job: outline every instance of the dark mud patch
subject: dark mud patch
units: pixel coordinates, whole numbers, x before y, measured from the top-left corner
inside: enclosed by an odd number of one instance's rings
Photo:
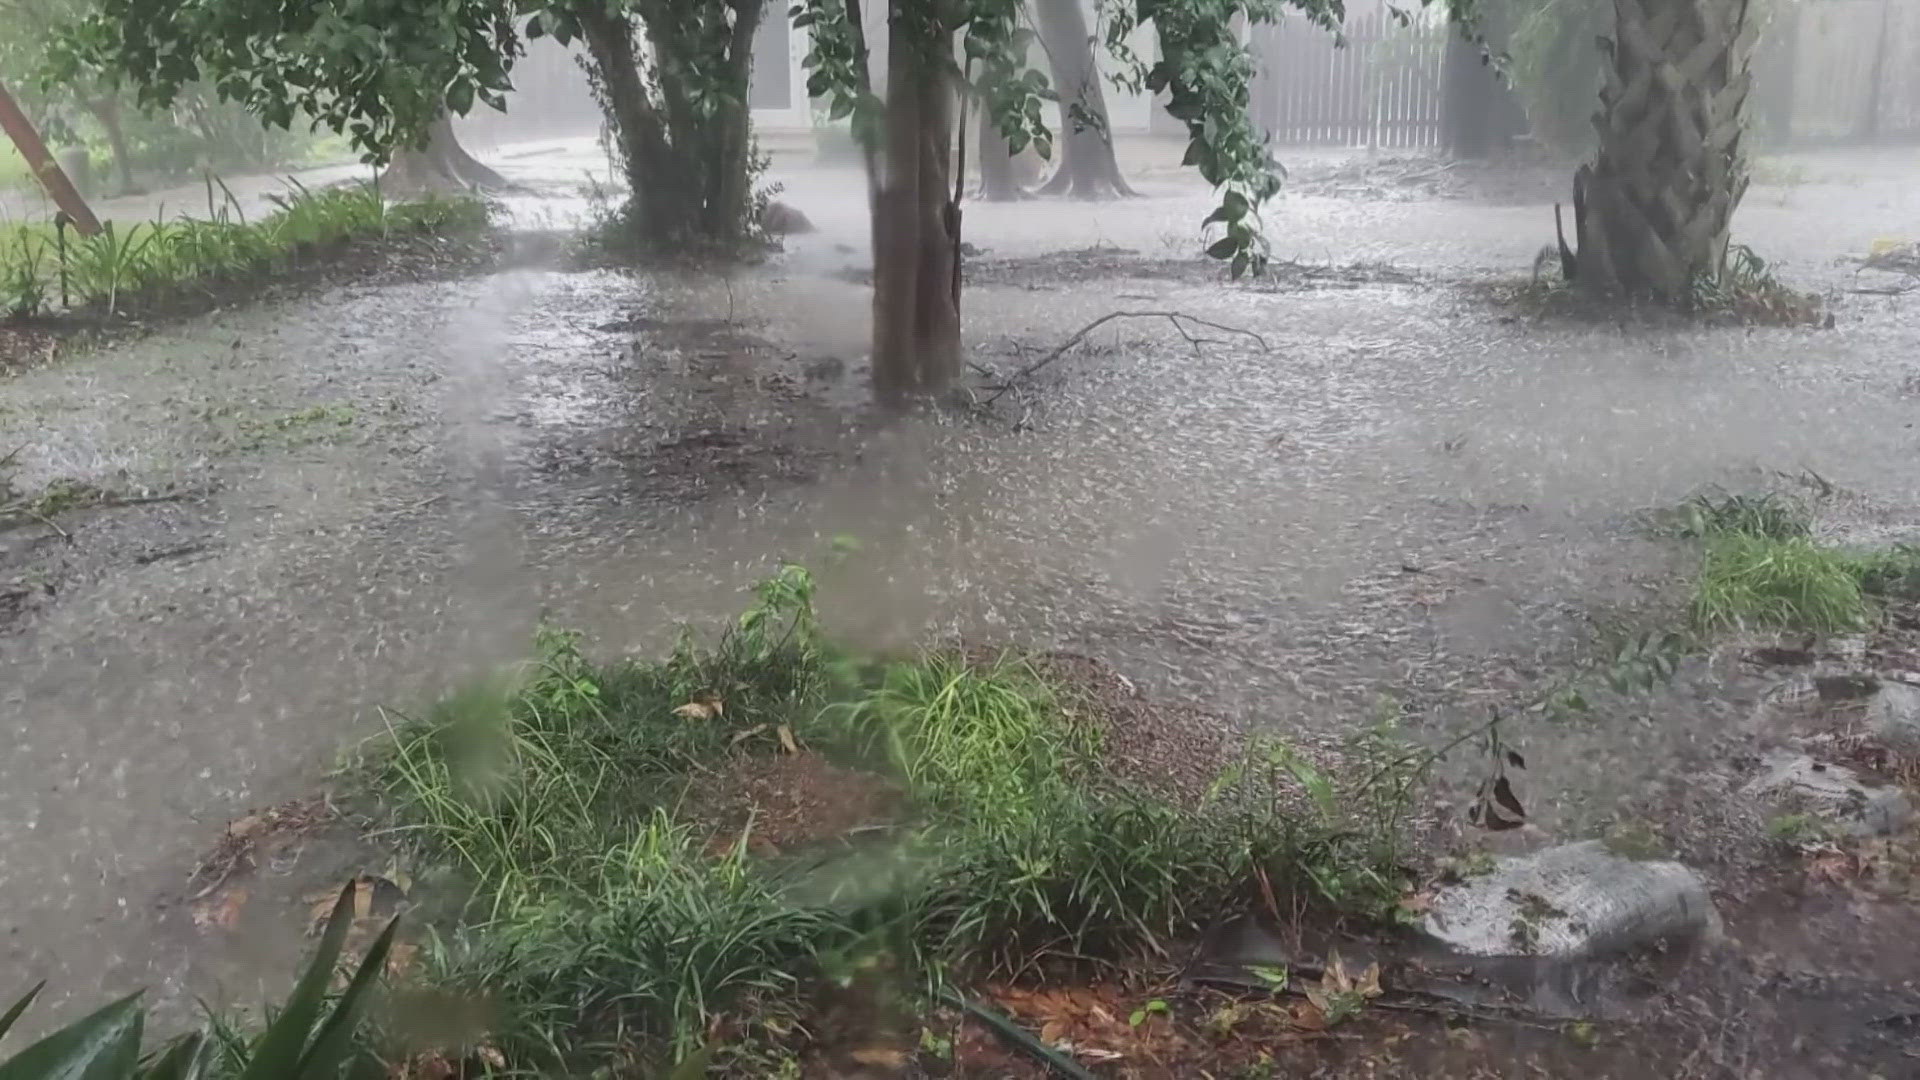
[[[715,774],[694,780],[681,811],[710,834],[709,849],[723,853],[744,840],[750,853],[764,858],[847,840],[860,833],[883,831],[898,821],[906,800],[902,790],[877,776],[836,766],[816,753],[804,750],[791,754],[737,756]]]
[[[1121,280],[1228,285],[1256,293],[1289,292],[1325,289],[1355,289],[1383,285],[1411,285],[1421,280],[1415,274],[1381,263],[1326,265],[1281,261],[1270,262],[1264,273],[1233,280],[1222,262],[1201,258],[1144,258],[1136,249],[1100,246],[1027,257],[1000,259],[986,257],[970,260],[963,267],[965,282],[973,286],[1019,288],[1035,291],[1069,288],[1092,282]],[[869,269],[852,269],[841,275],[846,281],[867,286],[873,280]]]
[[[1339,162],[1311,162],[1289,167],[1285,193],[1374,202],[1466,200],[1498,205],[1524,205],[1549,203],[1564,196],[1570,182],[1572,166],[1518,152],[1477,162],[1426,155],[1394,155],[1361,157]]]
[[[1836,316],[1824,298],[1774,282],[1739,286],[1705,296],[1689,311],[1643,301],[1624,302],[1593,296],[1568,284],[1559,275],[1558,256],[1543,248],[1538,274],[1526,280],[1505,280],[1468,285],[1467,291],[1476,301],[1502,312],[1500,322],[1565,323],[1575,325],[1613,324],[1662,331],[1684,330],[1692,327],[1763,326],[1832,329]]]
[[[1108,663],[1080,654],[1056,651],[1039,654],[1033,661],[1036,672],[1066,695],[1068,706],[1088,718],[1101,734],[1101,764],[1117,778],[1157,796],[1188,806],[1197,805],[1244,745],[1234,724],[1197,708],[1156,702]]]
[[[582,478],[619,485],[626,493],[653,500],[687,502],[815,481],[857,449],[868,395],[859,383],[864,369],[832,357],[808,357],[771,343],[732,319],[675,319],[629,313],[595,327],[603,333],[633,335],[615,364],[585,372],[564,371],[547,378],[579,421],[560,424],[524,450],[530,470],[542,476]],[[641,411],[651,423],[609,425],[599,420],[602,412]],[[587,411],[576,408],[580,396],[606,399]]]
[[[151,493],[122,493],[70,486],[59,490],[72,493],[71,500],[56,500],[43,493],[0,508],[0,633],[22,629],[73,587],[106,580],[129,569],[159,573],[202,556],[220,546],[206,490]]]
[[[121,297],[111,311],[97,305],[0,324],[0,375],[54,360],[236,306],[293,299],[345,284],[378,286],[453,280],[511,267],[553,264],[563,259],[567,240],[559,234],[492,231],[476,235],[418,236],[342,241],[325,245],[307,245],[291,253],[285,264],[264,273],[240,275]]]

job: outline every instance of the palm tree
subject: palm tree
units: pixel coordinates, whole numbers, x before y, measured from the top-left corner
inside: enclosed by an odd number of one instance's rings
[[[1594,163],[1581,168],[1575,178],[1576,278],[1581,285],[1603,295],[1650,298],[1685,307],[1697,282],[1720,276],[1726,260],[1730,219],[1748,184],[1742,144],[1750,79],[1749,64],[1757,23],[1750,16],[1750,0],[1614,0],[1615,33],[1603,47],[1604,83],[1595,122],[1599,143]]]

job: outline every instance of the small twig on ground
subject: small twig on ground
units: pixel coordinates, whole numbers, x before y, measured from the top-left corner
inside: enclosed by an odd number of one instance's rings
[[[50,518],[39,511],[28,508],[22,511],[27,515],[33,518],[57,534],[68,544],[73,544],[73,536],[61,527]]]
[[[1029,378],[1060,358],[1100,327],[1115,320],[1129,318],[1166,318],[1184,338],[1197,349],[1202,341],[1187,330],[1181,320],[1231,334],[1242,335],[1253,339],[1264,352],[1270,348],[1265,338],[1254,331],[1213,322],[1184,312],[1161,310],[1110,312],[1078,329],[1063,343],[1037,360],[1015,371],[980,404],[990,406],[1020,381]]]

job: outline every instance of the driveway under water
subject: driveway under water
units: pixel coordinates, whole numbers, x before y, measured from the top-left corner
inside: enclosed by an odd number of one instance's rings
[[[1114,322],[986,418],[876,424],[862,405],[867,307],[861,182],[854,173],[788,170],[785,196],[822,226],[766,266],[727,276],[521,270],[447,283],[352,288],[197,322],[0,383],[0,444],[20,490],[75,479],[114,493],[183,495],[64,516],[72,542],[32,525],[0,533],[0,579],[32,586],[0,629],[0,986],[49,978],[57,1002],[90,1002],[144,984],[167,1002],[257,1000],[299,949],[282,919],[236,935],[197,928],[183,899],[186,875],[228,818],[309,791],[342,748],[455,681],[521,656],[538,619],[586,629],[602,652],[657,649],[676,625],[734,611],[743,586],[782,558],[819,560],[834,536],[858,537],[863,554],[826,572],[826,606],[845,633],[879,645],[956,633],[1097,653],[1146,685],[1254,730],[1339,733],[1376,714],[1382,694],[1415,702],[1427,733],[1449,731],[1581,655],[1595,620],[1667,603],[1677,552],[1643,537],[1631,515],[1711,484],[1740,489],[1811,471],[1846,493],[1841,525],[1897,535],[1919,520],[1920,296],[1861,295],[1847,258],[1920,218],[1920,168],[1860,155],[1815,159],[1795,186],[1751,191],[1738,234],[1797,284],[1833,292],[1834,329],[1667,328],[1535,321],[1485,302],[1484,278],[1523,275],[1552,226],[1544,201],[1289,197],[1268,215],[1277,256],[1358,269],[1231,287],[1186,264],[1207,194],[1184,180],[1149,179],[1143,200],[968,206],[966,230],[987,261],[964,303],[975,361],[1009,369],[1111,310],[1176,310],[1251,331],[1192,346],[1159,318]],[[1657,715],[1526,730],[1541,829],[1570,836],[1663,788],[1682,759],[1719,738],[1726,710],[1679,696]],[[505,163],[536,185],[576,175],[577,148]],[[577,199],[521,197],[522,217],[576,213]]]

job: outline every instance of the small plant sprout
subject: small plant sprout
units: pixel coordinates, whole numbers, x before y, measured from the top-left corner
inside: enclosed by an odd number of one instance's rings
[[[1129,1017],[1129,1027],[1138,1028],[1155,1016],[1164,1017],[1170,1015],[1170,1008],[1166,1000],[1157,998],[1149,1001],[1139,1008],[1133,1011]]]

